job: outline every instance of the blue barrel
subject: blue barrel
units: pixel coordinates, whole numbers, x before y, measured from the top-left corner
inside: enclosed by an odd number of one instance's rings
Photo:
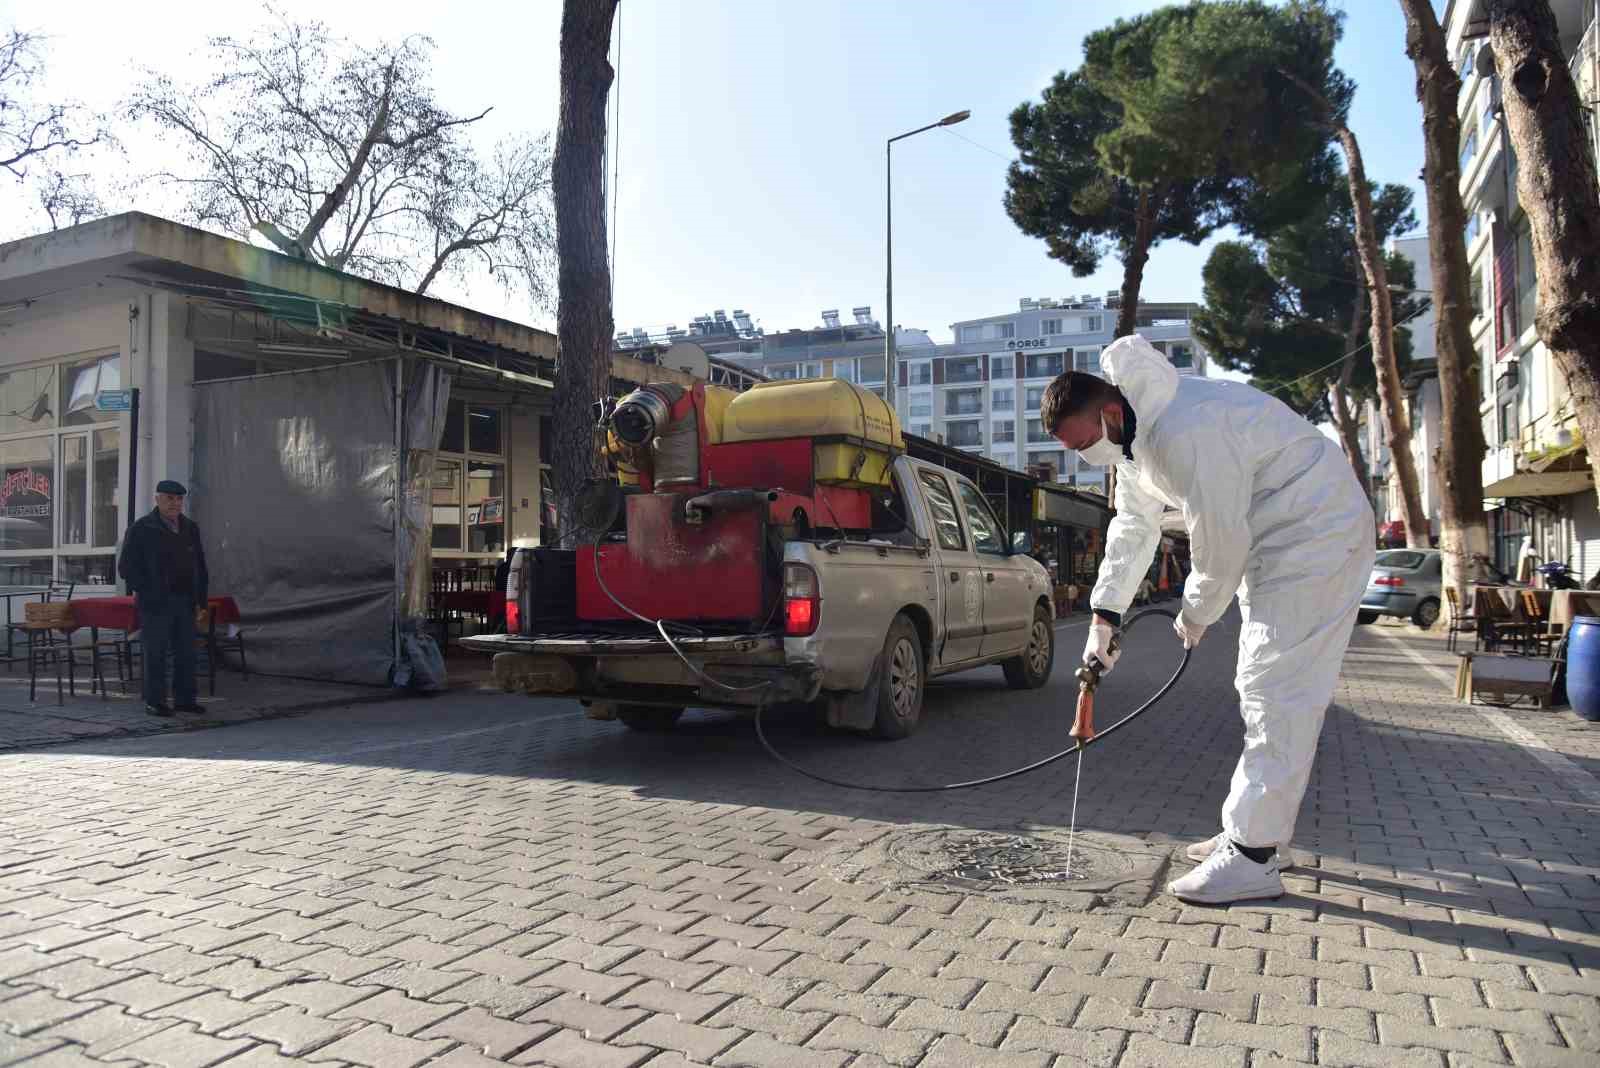
[[[1600,721],[1600,616],[1578,616],[1573,619],[1567,645],[1567,690],[1571,707],[1583,718],[1590,721]]]

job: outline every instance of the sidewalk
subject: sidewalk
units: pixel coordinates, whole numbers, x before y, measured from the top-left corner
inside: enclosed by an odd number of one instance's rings
[[[18,664],[16,672],[0,675],[0,752],[44,747],[97,738],[145,736],[216,727],[313,711],[412,698],[418,695],[408,690],[254,675],[247,679],[233,669],[218,672],[216,697],[208,695],[206,677],[198,679],[204,716],[152,717],[145,713],[137,683],[129,683],[126,695],[113,677],[106,698],[90,692],[91,682],[86,671],[79,668],[75,696],[68,694],[58,706],[54,674],[39,677],[36,700],[30,701],[28,677]],[[489,680],[487,659],[452,656],[447,663],[451,692],[484,690]]]

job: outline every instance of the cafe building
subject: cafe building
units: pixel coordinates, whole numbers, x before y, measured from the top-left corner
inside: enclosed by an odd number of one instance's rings
[[[511,546],[537,546],[554,538],[547,440],[556,344],[550,333],[363,279],[136,211],[0,245],[0,589],[72,588],[74,598],[117,593],[116,554],[126,525],[152,507],[155,482],[173,477],[190,487],[189,511],[202,526],[214,590],[236,598],[251,638],[252,669],[382,684],[405,662],[399,635],[435,615],[436,590],[482,584]],[[614,355],[615,384],[689,380],[687,374]]]

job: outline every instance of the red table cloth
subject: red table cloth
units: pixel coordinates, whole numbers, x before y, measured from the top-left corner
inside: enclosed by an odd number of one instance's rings
[[[73,599],[71,603],[75,622],[78,627],[92,627],[128,631],[139,630],[139,620],[134,596]],[[208,604],[217,625],[225,625],[239,621],[241,617],[237,604],[231,596],[209,597]]]

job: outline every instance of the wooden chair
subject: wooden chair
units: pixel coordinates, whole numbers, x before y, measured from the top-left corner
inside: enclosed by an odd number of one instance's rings
[[[1461,611],[1460,601],[1456,587],[1450,586],[1444,589],[1449,611],[1449,617],[1447,633],[1447,650],[1455,653],[1458,634],[1474,633],[1474,651],[1476,651],[1482,636],[1479,632],[1478,620],[1475,614]]]
[[[31,658],[31,650],[20,653],[15,653],[14,644],[19,635],[26,641],[39,632],[34,628],[30,628],[25,619],[18,622],[6,621],[6,660],[9,673],[9,663]],[[56,601],[70,601],[75,587],[75,582],[53,579],[38,594],[40,600],[36,602],[26,602],[38,604]],[[42,634],[47,641],[51,635]]]
[[[76,627],[66,600],[70,598],[71,583],[66,585],[68,597],[58,601],[50,601],[48,592],[44,601],[25,604],[25,618],[21,627],[28,640],[28,659],[30,683],[30,701],[36,700],[37,681],[41,669],[54,667],[58,692],[58,705],[64,703],[62,688],[62,666],[65,664],[68,690],[75,697],[75,658],[71,635]]]
[[[1530,625],[1526,640],[1528,649],[1532,655],[1548,655],[1556,643],[1560,641],[1562,630],[1558,625],[1553,625],[1548,622],[1546,610],[1535,592],[1531,589],[1520,591],[1524,612]]]
[[[1534,628],[1534,623],[1517,620],[1498,598],[1489,598],[1483,603],[1489,612],[1478,614],[1478,621],[1485,651],[1493,651],[1503,644],[1508,644],[1518,651],[1523,651]]]

